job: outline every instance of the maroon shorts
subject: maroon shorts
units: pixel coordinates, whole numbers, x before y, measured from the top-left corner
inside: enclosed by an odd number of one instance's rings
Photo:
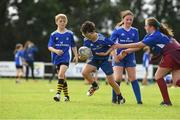
[[[164,56],[163,56],[160,62],[159,66],[161,67],[170,68],[174,70],[179,70],[180,68],[180,64],[177,62],[175,62],[177,61],[173,59],[175,58],[170,55],[172,54],[168,54]]]

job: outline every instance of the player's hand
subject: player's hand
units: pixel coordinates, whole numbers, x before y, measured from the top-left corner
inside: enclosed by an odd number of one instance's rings
[[[82,56],[79,56],[79,58],[82,62],[83,61],[87,60],[87,58]]]
[[[64,53],[62,50],[56,50],[55,53],[60,56],[61,55]]]
[[[119,60],[121,60],[125,57],[126,57],[128,53],[124,50],[122,51],[121,52],[118,56],[117,56]]]
[[[117,55],[114,56],[115,63],[119,63],[120,61]]]
[[[96,53],[96,55],[101,56],[107,56],[108,54],[104,52],[98,52],[100,53]]]
[[[74,63],[75,61],[75,65],[78,64],[78,56],[75,56],[73,60]]]

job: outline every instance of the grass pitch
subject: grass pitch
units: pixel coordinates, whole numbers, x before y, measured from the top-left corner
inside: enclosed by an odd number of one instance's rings
[[[88,85],[84,85],[83,81],[68,80],[71,101],[67,103],[63,101],[63,93],[62,96],[61,102],[54,102],[53,97],[56,92],[56,81],[53,81],[50,85],[47,80],[40,80],[37,82],[30,80],[29,82],[23,81],[19,84],[15,84],[15,79],[9,78],[0,78],[0,119],[109,119],[146,119],[164,119],[180,119],[180,88],[169,88],[170,95],[173,105],[172,107],[168,107],[160,106],[159,104],[162,100],[159,90],[156,84],[150,85],[146,87],[141,87],[141,91],[144,105],[137,105],[135,99],[131,86],[124,83],[122,83],[121,88],[123,95],[126,99],[126,103],[122,105],[116,105],[111,103],[111,87],[103,82],[100,83],[100,88],[94,95],[90,97],[86,96],[86,93],[89,87]]]

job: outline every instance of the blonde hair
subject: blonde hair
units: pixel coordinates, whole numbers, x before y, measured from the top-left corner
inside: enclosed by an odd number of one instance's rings
[[[133,16],[134,18],[134,14],[129,10],[125,10],[121,12],[120,11],[121,21],[119,23],[118,22],[116,26],[121,26],[125,23],[123,21],[124,17],[128,16],[129,15]]]
[[[20,44],[16,44],[14,52],[15,55],[16,53],[19,49],[23,47],[23,45],[19,43]]]
[[[160,23],[156,18],[152,17],[148,18],[144,21],[148,24],[146,25],[152,26],[156,29],[157,29],[161,30],[159,31],[166,35],[172,37],[174,36],[173,31],[171,28],[169,28],[167,24]]]
[[[61,17],[61,19],[65,19],[66,23],[68,22],[67,16],[64,14],[57,14],[55,17],[55,23],[57,23],[57,22]]]

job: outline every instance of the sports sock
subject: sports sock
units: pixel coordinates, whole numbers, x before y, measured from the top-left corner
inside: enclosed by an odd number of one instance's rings
[[[64,79],[58,79],[57,90],[57,94],[60,94],[63,88],[64,83]]]
[[[64,96],[68,96],[68,86],[66,81],[64,81],[63,89],[64,95]]]
[[[118,98],[123,99],[121,92],[118,96],[117,94]]]
[[[136,98],[137,102],[141,102],[141,97],[140,88],[138,82],[138,80],[135,80],[131,82],[133,90],[134,93]]]
[[[97,87],[99,85],[94,81],[92,84],[93,87]]]
[[[158,84],[161,94],[165,103],[169,103],[170,101],[169,94],[168,93],[167,86],[163,78],[161,78],[157,80],[157,84]]]
[[[180,87],[180,81],[179,79],[176,83],[177,86]]]
[[[115,101],[117,96],[116,95],[115,91],[114,90],[113,88],[112,90],[112,101]],[[120,81],[119,81],[117,82],[116,82],[120,87]]]

